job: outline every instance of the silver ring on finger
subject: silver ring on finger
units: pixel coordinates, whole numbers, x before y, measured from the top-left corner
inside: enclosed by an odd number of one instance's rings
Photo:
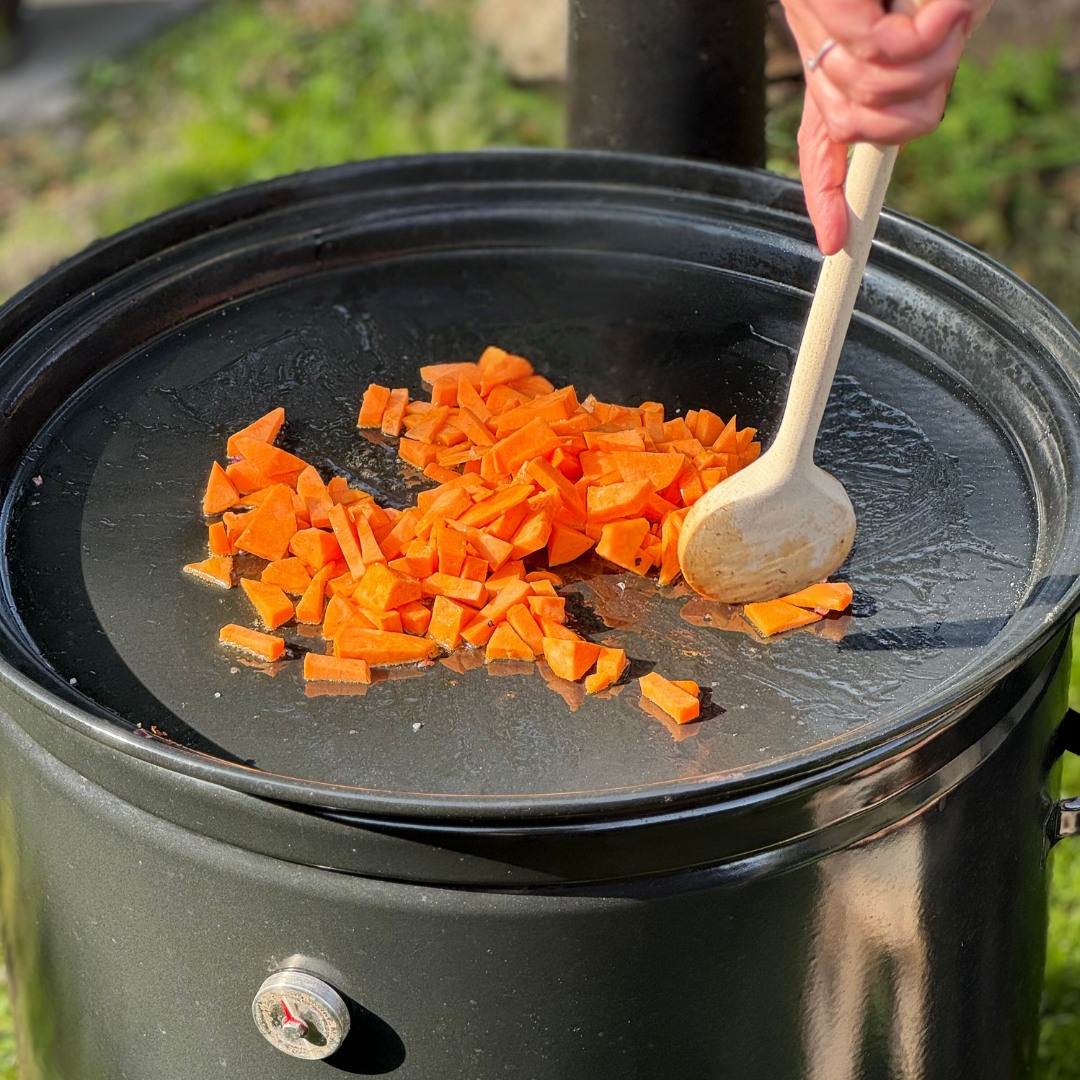
[[[812,72],[816,72],[821,65],[825,57],[838,43],[835,38],[828,38],[821,46],[812,57],[806,60],[805,65],[808,71]]]

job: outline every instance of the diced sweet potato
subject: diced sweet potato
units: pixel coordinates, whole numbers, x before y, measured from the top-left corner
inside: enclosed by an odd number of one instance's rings
[[[599,692],[618,682],[627,666],[625,650],[601,646],[596,663],[596,672],[586,678],[585,683],[586,691],[591,694]]]
[[[260,659],[269,662],[277,661],[285,652],[285,643],[282,638],[270,635],[234,624],[228,624],[220,630],[219,639],[222,644],[228,645],[255,656]]]
[[[235,457],[241,454],[236,440],[246,437],[269,443],[273,443],[277,437],[285,421],[285,408],[278,407],[246,427],[242,429],[229,438],[227,446],[227,453],[229,457]]]
[[[341,593],[335,593],[326,604],[322,628],[323,637],[329,640],[333,638],[340,627],[346,624],[356,617],[359,608]]]
[[[681,510],[672,513],[665,517],[662,528],[661,539],[661,568],[659,576],[659,585],[670,585],[676,580],[681,571],[678,550],[682,527],[687,511]]]
[[[265,583],[278,586],[287,593],[303,596],[311,582],[311,577],[302,561],[298,558],[292,557],[268,563],[261,576],[261,580]]]
[[[199,562],[188,564],[183,568],[184,572],[216,586],[226,588],[232,588],[233,582],[233,559],[227,556],[221,557],[215,556]]]
[[[248,578],[241,578],[240,583],[263,623],[272,630],[293,618],[294,612],[293,605],[281,588]]]
[[[298,457],[262,441],[243,436],[237,436],[236,442],[244,458],[249,461],[265,476],[276,483],[287,482],[292,486],[300,474],[308,467],[307,463]]]
[[[461,576],[467,579],[474,580],[482,583],[486,581],[489,573],[489,568],[488,564],[485,560],[473,555],[467,555],[464,561],[462,569]]]
[[[529,511],[513,537],[511,556],[516,559],[522,559],[526,556],[542,549],[547,545],[553,526],[550,515],[542,509]]]
[[[368,567],[352,597],[354,601],[362,607],[378,611],[389,611],[411,602],[420,601],[422,589],[419,581],[401,574],[380,563],[375,563]]]
[[[384,611],[379,611],[364,607],[358,606],[357,616],[358,624],[366,628],[372,628],[383,631],[398,633],[403,633],[404,629],[400,614],[396,610]],[[353,599],[356,603],[355,593]],[[340,628],[338,634],[342,632]]]
[[[361,504],[361,512],[351,514],[355,529],[360,550],[361,559],[366,567],[376,563],[384,563],[388,560],[383,553],[374,534],[371,522],[363,510],[368,504]]]
[[[543,632],[544,638],[554,638],[560,640],[567,640],[572,641],[583,640],[581,636],[569,628],[564,625],[541,616],[537,620]]]
[[[490,455],[498,475],[513,474],[527,461],[551,453],[560,443],[560,439],[542,417],[538,417],[496,444],[485,457],[485,462]]]
[[[834,583],[822,582],[781,598],[781,601],[797,607],[827,611],[842,612],[850,606],[853,598],[853,590],[847,583],[841,582]]]
[[[368,684],[372,681],[370,667],[367,661],[360,659],[349,659],[308,652],[304,659],[304,679],[310,681],[351,682]]]
[[[285,485],[275,485],[259,507],[246,516],[244,530],[234,542],[234,547],[270,561],[281,559],[286,555],[291,541],[297,530],[291,489]]]
[[[485,583],[488,591],[489,597],[493,597],[513,581],[523,581],[525,577],[524,564],[519,560],[511,560],[504,564],[497,572],[492,574]]]
[[[404,555],[388,564],[391,569],[401,574],[422,580],[434,573],[437,559],[433,546],[418,540],[412,540],[409,544]]]
[[[439,447],[433,443],[423,442],[409,438],[401,438],[398,449],[400,458],[417,468],[422,470],[427,466],[436,461],[439,451]]]
[[[361,428],[381,428],[384,413],[390,400],[391,392],[389,388],[372,383],[364,394],[357,422],[357,426]]]
[[[397,609],[402,622],[402,627],[405,632],[419,636],[425,635],[429,627],[432,615],[431,610],[419,601],[413,601],[402,605]]]
[[[609,561],[630,570],[636,570],[641,558],[640,553],[641,544],[649,533],[650,524],[646,518],[636,518],[629,520],[612,522],[603,526],[601,538],[596,549],[598,554]]]
[[[698,718],[700,714],[700,703],[698,697],[689,693],[684,688],[674,684],[657,673],[653,672],[640,678],[639,683],[642,695],[654,703],[681,725]]]
[[[386,436],[397,437],[401,435],[402,423],[409,400],[409,393],[407,389],[393,389],[390,394],[381,419],[381,430]]]
[[[467,508],[457,519],[462,525],[480,528],[488,525],[504,514],[528,500],[535,491],[534,484],[515,484],[499,492],[495,492]]]
[[[319,528],[311,528],[295,532],[289,544],[289,550],[303,561],[310,571],[315,572],[343,557],[340,546],[334,534]]]
[[[365,564],[362,557],[355,523],[343,504],[337,504],[330,512],[330,520],[334,534],[344,558],[353,574],[359,578],[365,572]]]
[[[438,559],[438,572],[454,576],[462,576],[462,570],[467,553],[467,538],[464,532],[453,529],[446,526],[441,526],[433,533]]]
[[[583,533],[557,522],[553,524],[548,543],[548,566],[562,565],[576,559],[595,546],[595,541]]]
[[[363,629],[351,624],[342,627],[334,637],[334,655],[338,657],[366,660],[371,666],[390,666],[421,661],[437,654],[438,646],[430,640],[400,633]]]
[[[568,640],[546,637],[543,641],[544,655],[553,672],[559,677],[575,683],[584,676],[597,660],[600,647],[584,640]]]
[[[656,489],[654,484],[647,478],[641,480],[590,487],[588,491],[587,504],[589,520],[594,523],[604,523],[627,518],[634,518],[639,515]]]
[[[528,597],[527,602],[531,613],[537,618],[545,618],[555,622],[565,623],[566,619],[565,606],[565,598],[554,596],[534,595]]]
[[[228,556],[234,554],[234,549],[228,538],[228,532],[224,522],[214,522],[208,528],[208,548],[211,555],[218,556]]]
[[[462,640],[474,648],[481,648],[487,644],[494,632],[496,624],[481,615],[477,615],[465,628],[461,634]]]
[[[269,480],[251,462],[240,460],[231,463],[225,470],[227,477],[239,493],[241,498],[268,486]]]
[[[742,614],[762,636],[767,637],[819,621],[823,617],[813,611],[809,611],[781,600],[775,600],[766,602],[745,604]]]
[[[203,513],[208,516],[217,514],[229,509],[240,501],[240,494],[220,464],[215,462],[212,467],[203,502]]]
[[[442,596],[478,608],[487,600],[487,590],[484,583],[439,573],[435,573],[421,581],[422,595],[436,597]]]
[[[485,397],[497,386],[533,375],[533,365],[523,358],[508,353],[496,347],[488,347],[478,363],[481,379],[480,394]]]
[[[481,377],[479,364],[471,362],[448,363],[429,365],[420,368],[420,374],[423,382],[432,385],[439,379],[448,375],[460,378],[465,378],[470,384],[478,387],[481,383]]]
[[[325,610],[325,592],[326,584],[333,572],[333,565],[326,565],[316,572],[295,609],[295,617],[298,623],[317,625],[322,623]]]
[[[516,604],[507,611],[506,621],[519,637],[525,642],[535,655],[541,655],[543,651],[543,632],[539,624],[525,604]]]
[[[486,653],[486,658],[489,662],[495,660],[533,660],[535,656],[534,652],[524,640],[505,622],[495,628],[487,644]]]

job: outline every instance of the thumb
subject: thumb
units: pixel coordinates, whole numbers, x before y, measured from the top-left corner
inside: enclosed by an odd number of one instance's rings
[[[837,254],[843,247],[848,237],[848,216],[844,187],[847,171],[847,146],[830,139],[812,95],[807,91],[798,139],[800,154],[800,169],[808,211],[815,229],[818,246],[825,255]]]

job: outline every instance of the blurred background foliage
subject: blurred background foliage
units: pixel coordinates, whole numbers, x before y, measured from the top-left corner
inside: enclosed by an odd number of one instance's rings
[[[283,173],[365,157],[503,145],[558,146],[563,136],[559,88],[517,86],[469,29],[470,0],[217,0],[123,60],[94,64],[84,75],[81,109],[62,127],[0,135],[0,300],[94,239],[190,199]],[[1064,69],[1055,50],[1001,47],[984,63],[964,60],[940,131],[906,148],[900,159],[888,202],[990,253],[1045,293],[1076,321],[1080,314],[1080,77]],[[1080,846],[1075,842],[1056,849],[1039,1074],[1042,1080],[1080,1080]],[[802,99],[798,80],[777,80],[770,90],[769,168],[797,176],[795,138]],[[11,1015],[0,967],[0,1080],[16,1080]],[[1080,794],[1080,759],[1066,756],[1064,784],[1069,794]]]
[[[906,147],[899,157],[887,204],[942,229],[1000,260],[1046,295],[1075,321],[1080,319],[1080,77],[1063,69],[1057,49],[1017,49],[1002,45],[986,63],[962,60],[943,122],[935,133]],[[801,109],[801,89],[779,99],[769,118],[769,167],[797,177],[796,133]]]
[[[470,33],[468,0],[440,0],[436,3],[329,0],[218,0],[125,60],[95,63],[85,74],[83,106],[65,130],[30,131],[0,139],[0,297],[9,294],[65,255],[91,241],[179,203],[234,186],[318,166],[381,155],[509,145],[557,145],[561,140],[562,109],[557,92],[520,88],[504,74],[495,57]]]

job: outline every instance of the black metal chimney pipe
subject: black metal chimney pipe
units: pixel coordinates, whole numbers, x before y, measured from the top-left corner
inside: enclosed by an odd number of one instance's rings
[[[568,139],[573,148],[631,151],[710,160],[740,165],[765,164],[765,0],[570,0],[570,82],[568,102]]]

